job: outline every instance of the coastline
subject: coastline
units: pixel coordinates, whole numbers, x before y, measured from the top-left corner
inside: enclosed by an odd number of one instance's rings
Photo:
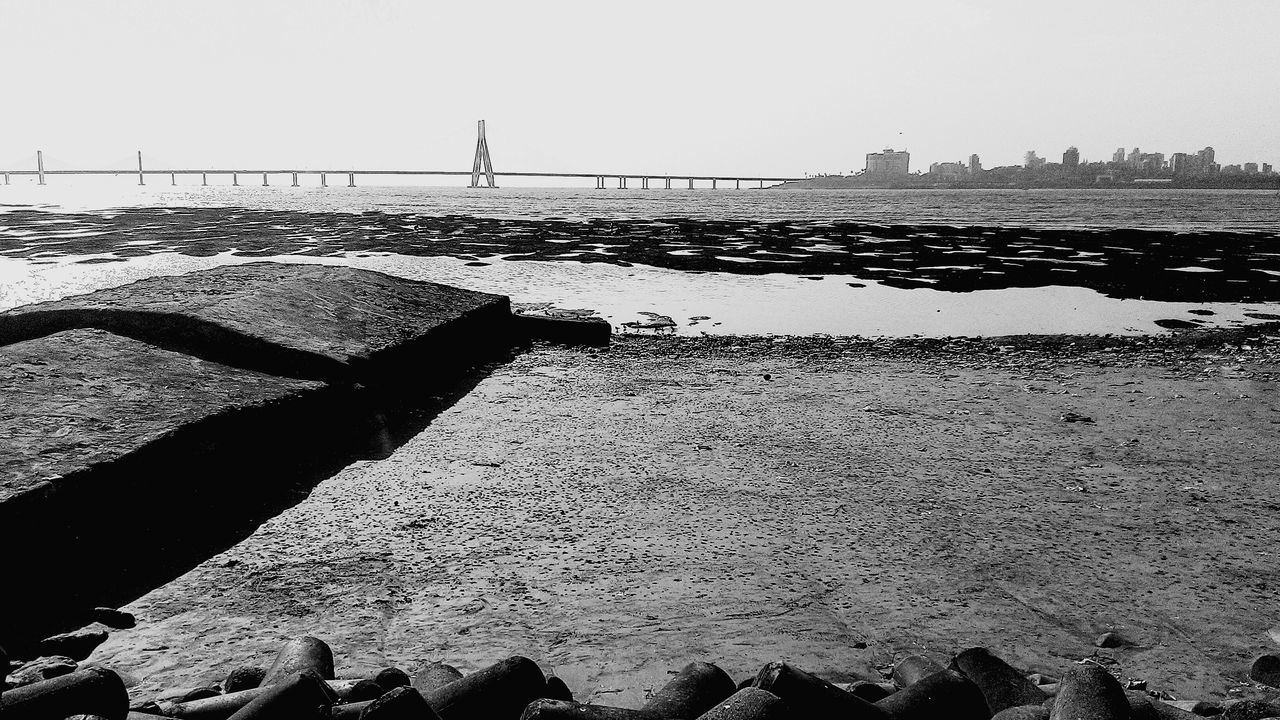
[[[283,639],[306,633],[326,638],[337,651],[339,672],[441,660],[473,670],[510,653],[525,653],[566,680],[581,698],[629,706],[688,659],[711,658],[737,676],[780,658],[833,680],[852,679],[911,651],[942,656],[967,645],[988,645],[1018,667],[1049,673],[1088,655],[1114,659],[1123,674],[1180,698],[1248,697],[1247,662],[1270,647],[1271,596],[1280,579],[1264,539],[1280,533],[1268,484],[1280,362],[1274,329],[1269,333],[1225,331],[1142,338],[901,339],[621,337],[605,352],[537,346],[493,372],[388,459],[350,465],[241,543],[128,605],[140,625],[115,634],[90,658],[128,674],[134,695],[216,681],[235,665],[268,660]],[[1134,643],[1111,651],[1093,647],[1096,634],[1119,631]]]

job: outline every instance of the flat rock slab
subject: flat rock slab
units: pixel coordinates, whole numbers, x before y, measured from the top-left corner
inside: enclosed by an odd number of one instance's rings
[[[201,360],[96,329],[77,329],[0,347],[0,527],[4,527],[6,591],[0,597],[0,644],[8,644],[12,633],[49,634],[42,625],[75,608],[119,601],[112,593],[129,597],[129,586],[138,591],[163,578],[165,559],[199,552],[194,540],[205,524],[232,525],[218,503],[254,503],[290,481],[290,467],[302,467],[328,448],[340,446],[340,433],[358,424],[350,399],[357,394],[319,381],[279,377]]]
[[[89,294],[22,307],[0,314],[0,345],[79,327],[95,327],[223,363],[293,377],[332,380],[375,380],[430,359],[471,353],[483,347],[511,345],[509,298],[362,270],[334,266],[261,262],[221,267],[185,275],[156,277]]]
[[[0,505],[26,493],[51,491],[58,478],[121,459],[197,421],[245,407],[261,407],[323,387],[319,382],[277,377],[203,361],[99,330],[83,329],[64,332],[0,348]]]

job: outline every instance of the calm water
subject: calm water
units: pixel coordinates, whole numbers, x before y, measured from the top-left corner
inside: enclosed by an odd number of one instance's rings
[[[503,189],[380,187],[131,186],[127,178],[70,181],[53,177],[51,186],[0,186],[0,309],[129,282],[138,278],[263,259],[348,265],[508,294],[517,302],[595,309],[617,326],[668,316],[678,332],[900,335],[984,335],[1032,332],[1150,333],[1171,319],[1205,326],[1249,323],[1280,311],[1280,193],[1267,191],[858,191]]]

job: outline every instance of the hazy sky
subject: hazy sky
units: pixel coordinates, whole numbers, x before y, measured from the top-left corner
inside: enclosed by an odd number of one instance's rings
[[[1107,159],[1117,146],[1169,153],[1213,145],[1221,163],[1280,162],[1280,3],[1276,0],[1073,0],[1069,2],[952,0],[716,2],[524,2],[120,1],[0,0],[4,104],[0,116],[0,166],[31,163],[41,147],[52,166],[126,166],[139,148],[152,166],[344,166],[470,170],[476,119],[487,119],[489,142],[497,170],[797,175],[862,169],[865,153],[892,146],[912,151],[912,170],[979,152],[985,165],[1018,164],[1028,148],[1055,160],[1072,144],[1088,159]]]

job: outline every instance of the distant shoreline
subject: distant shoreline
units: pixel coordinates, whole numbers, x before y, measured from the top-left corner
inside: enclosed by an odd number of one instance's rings
[[[1231,176],[1224,182],[1221,177],[1198,181],[1186,180],[1125,181],[1094,183],[1058,182],[1047,181],[1028,183],[998,183],[975,181],[932,181],[918,175],[887,181],[866,180],[863,176],[822,176],[781,183],[764,188],[772,190],[846,189],[857,190],[877,189],[882,190],[1104,190],[1214,190],[1235,191],[1239,190],[1280,191],[1280,175],[1270,176]]]

